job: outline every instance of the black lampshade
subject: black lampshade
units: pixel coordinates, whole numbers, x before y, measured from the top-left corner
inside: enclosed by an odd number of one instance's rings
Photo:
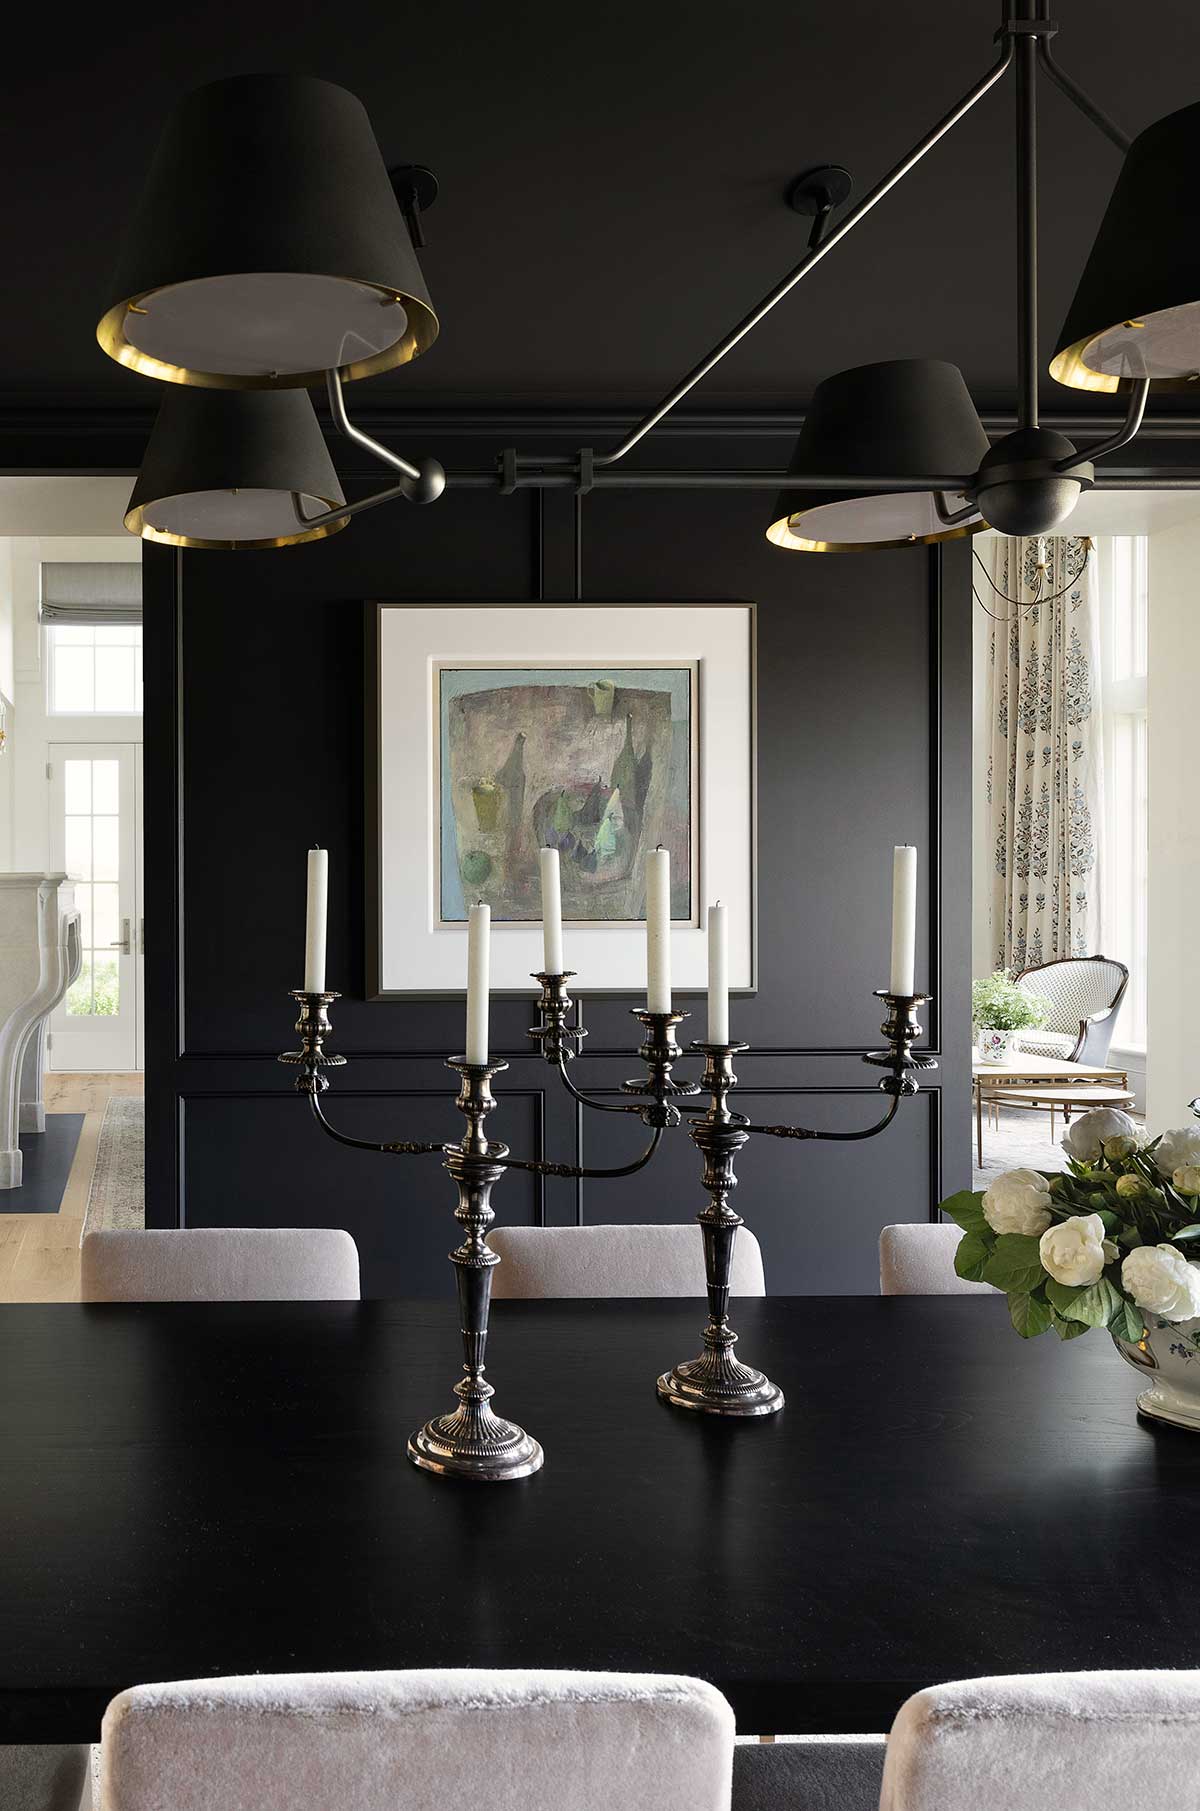
[[[958,367],[939,360],[913,359],[874,363],[836,374],[818,384],[789,468],[792,474],[943,475],[973,476],[988,450],[988,440]],[[934,494],[927,489],[877,493],[791,488],[780,491],[766,535],[779,547],[811,552],[850,551],[937,542],[976,532],[985,525],[979,516],[950,527],[939,516]],[[949,511],[962,506],[961,497],[945,498]]]
[[[1146,375],[1155,391],[1188,390],[1200,384],[1200,164],[1200,103],[1195,103],[1150,125],[1131,144],[1057,344],[1049,371],[1058,381],[1072,388],[1109,392],[1127,389],[1132,380]]]
[[[304,520],[346,502],[308,395],[301,391],[242,392],[172,389],[165,392],[124,520],[126,528],[148,540],[195,548],[272,548],[322,538],[347,525],[349,516],[306,530]]]
[[[255,75],[214,82],[187,95],[168,122],[152,162],[96,334],[100,344],[117,361],[158,380],[220,389],[309,386],[331,367],[354,379],[399,366],[426,350],[437,336],[437,324],[405,223],[365,110],[354,94],[320,79],[287,75]]]

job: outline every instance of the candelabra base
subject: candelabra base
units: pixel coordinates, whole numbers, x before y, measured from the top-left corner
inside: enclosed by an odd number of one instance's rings
[[[541,1445],[520,1426],[497,1417],[485,1403],[468,1403],[451,1413],[431,1420],[410,1437],[407,1449],[410,1460],[419,1467],[437,1474],[491,1482],[525,1478],[540,1470],[545,1459]]]
[[[682,1363],[657,1379],[658,1395],[674,1406],[717,1415],[750,1417],[773,1414],[785,1406],[783,1391],[761,1372],[733,1358],[731,1350],[708,1350],[696,1359]]]

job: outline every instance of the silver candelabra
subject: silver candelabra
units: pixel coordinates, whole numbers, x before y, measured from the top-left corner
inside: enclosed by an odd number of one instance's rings
[[[635,1173],[652,1161],[665,1133],[684,1124],[701,1157],[707,1204],[697,1215],[703,1241],[708,1307],[700,1354],[667,1370],[656,1380],[659,1397],[677,1407],[722,1416],[763,1416],[783,1408],[784,1394],[765,1374],[733,1356],[737,1337],[729,1322],[729,1299],[736,1234],[743,1221],[731,1204],[736,1153],[754,1136],[851,1142],[876,1136],[892,1122],[904,1097],[918,1092],[917,1073],[937,1066],[931,1058],[913,1053],[921,1031],[916,1012],[931,996],[877,992],[887,1009],[882,1030],[888,1046],[863,1057],[885,1071],[878,1086],[890,1099],[885,1113],[863,1129],[845,1132],[786,1125],[756,1125],[729,1105],[737,1082],[733,1059],[750,1048],[746,1043],[698,1042],[681,1051],[675,1033],[687,1014],[633,1009],[643,1034],[638,1049],[644,1072],[620,1084],[623,1101],[598,1101],[577,1088],[567,1071],[586,1033],[570,1021],[573,1005],[567,986],[574,972],[539,973],[538,1021],[528,1033],[573,1099],[591,1111],[637,1115],[651,1135],[643,1151],[627,1165],[599,1168],[513,1157],[505,1144],[488,1140],[484,1121],[497,1105],[490,1082],[509,1067],[506,1062],[471,1063],[461,1056],[447,1060],[460,1079],[455,1102],[467,1122],[461,1142],[376,1142],[351,1137],[329,1124],[320,1099],[329,1087],[328,1069],[345,1065],[346,1059],[323,1048],[331,1030],[329,1008],[339,993],[296,990],[300,1047],[278,1058],[299,1068],[296,1084],[324,1132],[343,1145],[388,1155],[440,1155],[457,1189],[456,1219],[464,1232],[462,1242],[449,1256],[455,1270],[463,1343],[463,1376],[454,1387],[458,1407],[425,1423],[408,1441],[408,1455],[417,1466],[434,1473],[496,1482],[525,1477],[540,1469],[544,1456],[540,1444],[520,1426],[495,1414],[485,1364],[493,1268],[501,1259],[487,1244],[493,1186],[508,1169],[564,1178],[618,1178]],[[700,1081],[676,1078],[675,1066],[688,1053],[705,1059]]]

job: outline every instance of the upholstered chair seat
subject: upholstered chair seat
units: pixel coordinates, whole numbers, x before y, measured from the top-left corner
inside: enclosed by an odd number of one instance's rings
[[[582,1298],[704,1297],[706,1286],[703,1244],[699,1227],[694,1223],[679,1225],[599,1225],[559,1228],[499,1227],[489,1235],[489,1243],[503,1260],[494,1272],[493,1293],[496,1298]],[[766,1292],[761,1249],[753,1233],[741,1227],[735,1242],[731,1289],[734,1296],[763,1296]]]
[[[1177,1811],[1200,1803],[1200,1671],[1085,1672],[982,1678],[935,1686],[910,1697],[896,1715],[887,1746],[880,1811],[1066,1811],[1093,1811],[1098,1802],[1135,1805],[1139,1811]]]
[[[5,1811],[90,1811],[91,1799],[88,1788],[89,1750],[86,1745],[59,1745],[23,1744],[0,1747],[0,1806]]]
[[[733,1711],[715,1687],[688,1677],[577,1672],[447,1670],[211,1679],[135,1687],[113,1700],[104,1716],[98,1811],[336,1811],[428,1811],[429,1807],[477,1806],[504,1811],[729,1811],[734,1733]]]
[[[86,1302],[357,1300],[360,1294],[358,1251],[352,1237],[341,1229],[276,1228],[110,1231],[87,1234],[81,1248],[81,1299]]]
[[[886,1742],[884,1734],[858,1735],[812,1735],[778,1738],[771,1742],[739,1741],[734,1754],[732,1811],[878,1811]]]
[[[962,1236],[958,1225],[946,1223],[914,1223],[885,1226],[879,1235],[880,1295],[946,1295],[998,1293],[989,1286],[959,1278],[954,1267],[955,1252]]]

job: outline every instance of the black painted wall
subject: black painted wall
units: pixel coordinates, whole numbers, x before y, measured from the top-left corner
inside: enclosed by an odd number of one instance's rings
[[[741,1158],[738,1206],[761,1239],[773,1292],[873,1292],[878,1229],[890,1220],[927,1218],[939,1193],[964,1185],[968,1160],[970,629],[966,547],[830,557],[787,556],[763,540],[764,497],[757,492],[602,492],[583,500],[578,538],[571,495],[452,490],[436,506],[372,511],[323,544],[263,554],[147,551],[148,1215],[151,1225],[339,1224],[359,1241],[367,1294],[448,1293],[453,1191],[436,1158],[380,1158],[340,1148],[321,1135],[273,1055],[293,1042],[290,988],[302,974],[304,850],[316,840],[330,847],[330,985],[340,987],[335,1045],[350,1058],[325,1103],[352,1134],[405,1139],[459,1135],[444,1054],[461,1046],[462,1000],[369,1003],[364,999],[363,599],[494,601],[572,597],[578,578],[587,601],[753,599],[758,605],[758,705],[760,994],[734,1003],[735,1029],[754,1046],[739,1062],[742,1107],[757,1118],[850,1127],[873,1119],[882,1101],[859,1054],[880,1041],[874,988],[887,982],[891,845],[909,839],[922,847],[922,920],[917,979],[938,995],[926,1022],[942,1066],[885,1136],[855,1147],[757,1140]],[[490,1129],[520,1152],[609,1163],[634,1145],[641,1128],[594,1115],[583,1128],[548,1068],[527,1054],[528,1006],[501,1000],[493,1006],[493,1046],[512,1063]],[[702,1206],[696,1152],[680,1133],[646,1173],[612,1184],[505,1178],[494,1197],[501,1220],[684,1220]],[[593,1091],[614,1087],[633,1070],[627,1001],[587,1002],[588,1054],[575,1073]],[[699,451],[706,465],[728,464],[727,449],[711,440]],[[472,463],[448,444],[446,465]]]

